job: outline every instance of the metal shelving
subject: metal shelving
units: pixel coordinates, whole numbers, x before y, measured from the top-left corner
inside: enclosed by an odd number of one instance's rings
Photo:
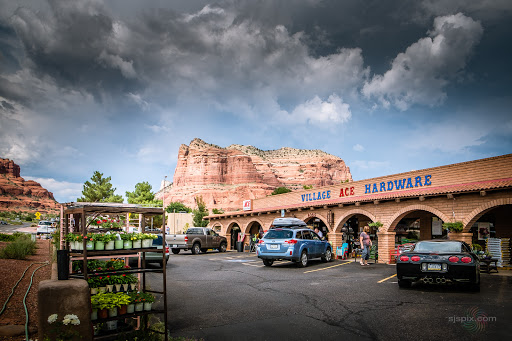
[[[142,258],[141,267],[126,269],[95,272],[94,276],[106,274],[133,274],[137,273],[142,275],[139,284],[139,291],[162,295],[163,303],[163,308],[137,312],[92,321],[92,325],[114,320],[122,320],[136,318],[145,320],[140,324],[143,329],[150,329],[148,314],[159,314],[163,315],[165,337],[167,341],[167,302],[166,283],[165,230],[163,226],[160,231],[163,242],[162,249],[158,251],[157,247],[127,249],[105,250],[99,251],[86,249],[86,239],[83,240],[83,250],[70,250],[69,243],[61,242],[61,248],[69,249],[70,261],[70,269],[73,260],[83,260],[83,273],[79,274],[75,273],[70,274],[70,278],[78,278],[87,280],[92,274],[88,273],[87,263],[89,259],[110,257],[123,258],[141,254]],[[79,202],[66,204],[61,211],[63,220],[63,229],[61,238],[63,242],[63,235],[72,232],[81,234],[85,237],[88,232],[87,217],[95,218],[101,215],[121,215],[126,214],[126,221],[129,221],[128,214],[133,213],[142,215],[140,228],[141,233],[145,231],[144,222],[146,217],[161,215],[165,222],[165,210],[160,207],[146,207],[130,204],[96,203]],[[147,286],[145,273],[162,273],[163,291],[150,290]],[[162,253],[162,267],[155,269],[145,267],[145,252]],[[121,334],[130,332],[130,330],[123,330],[118,333],[110,332],[104,335],[95,335],[93,340],[107,340]],[[129,227],[125,226],[126,232]]]

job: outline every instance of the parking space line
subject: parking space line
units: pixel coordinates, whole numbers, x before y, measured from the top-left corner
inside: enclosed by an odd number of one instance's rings
[[[320,271],[336,267],[343,265],[349,264],[353,262],[347,262],[345,263],[339,264],[328,267],[322,268],[323,269],[318,269],[307,271],[303,272],[305,273],[308,273],[313,272]]]
[[[393,275],[379,281],[377,282],[380,283],[381,283],[396,276],[396,274]]]

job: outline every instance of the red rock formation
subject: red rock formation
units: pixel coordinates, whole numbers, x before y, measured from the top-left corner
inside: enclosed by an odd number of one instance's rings
[[[42,212],[46,212],[59,209],[58,203],[55,200],[52,193],[45,189],[38,183],[32,180],[25,181],[20,175],[20,167],[11,160],[0,158],[0,211],[29,211],[38,210]]]
[[[342,159],[319,150],[302,150],[290,148],[282,148],[278,150],[263,151],[252,146],[232,145],[225,148],[206,143],[199,139],[194,139],[189,146],[181,145],[178,156],[178,160],[172,185],[161,188],[156,197],[162,199],[165,193],[165,202],[179,201],[190,207],[195,207],[194,197],[201,195],[209,209],[216,208],[230,210],[241,208],[243,200],[259,198],[268,195],[277,187],[287,187],[293,190],[302,189],[304,184],[316,187],[332,185],[347,180],[351,181],[352,177],[349,169]]]

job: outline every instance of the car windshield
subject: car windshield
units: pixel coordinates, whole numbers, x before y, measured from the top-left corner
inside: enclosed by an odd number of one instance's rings
[[[50,225],[48,226],[52,225],[52,223],[48,221],[43,221],[39,222],[39,225]]]
[[[414,249],[415,252],[425,252],[446,253],[461,252],[461,246],[460,242],[434,242],[422,241],[417,243]]]
[[[292,238],[293,236],[293,231],[277,229],[272,229],[265,235],[265,239],[285,239]]]

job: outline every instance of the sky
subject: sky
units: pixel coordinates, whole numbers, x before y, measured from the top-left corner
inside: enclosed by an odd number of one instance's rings
[[[512,2],[508,0],[465,1],[461,0],[386,1],[332,0],[230,0],[226,1],[160,0],[38,0],[26,1],[0,0],[0,157],[11,159],[21,167],[21,177],[38,181],[61,202],[71,202],[80,197],[83,185],[97,170],[109,177],[118,195],[133,190],[138,182],[148,181],[156,192],[165,176],[172,181],[180,145],[197,138],[224,148],[232,144],[251,145],[266,151],[286,147],[321,150],[344,159],[355,180],[359,180],[512,153],[512,44]]]

